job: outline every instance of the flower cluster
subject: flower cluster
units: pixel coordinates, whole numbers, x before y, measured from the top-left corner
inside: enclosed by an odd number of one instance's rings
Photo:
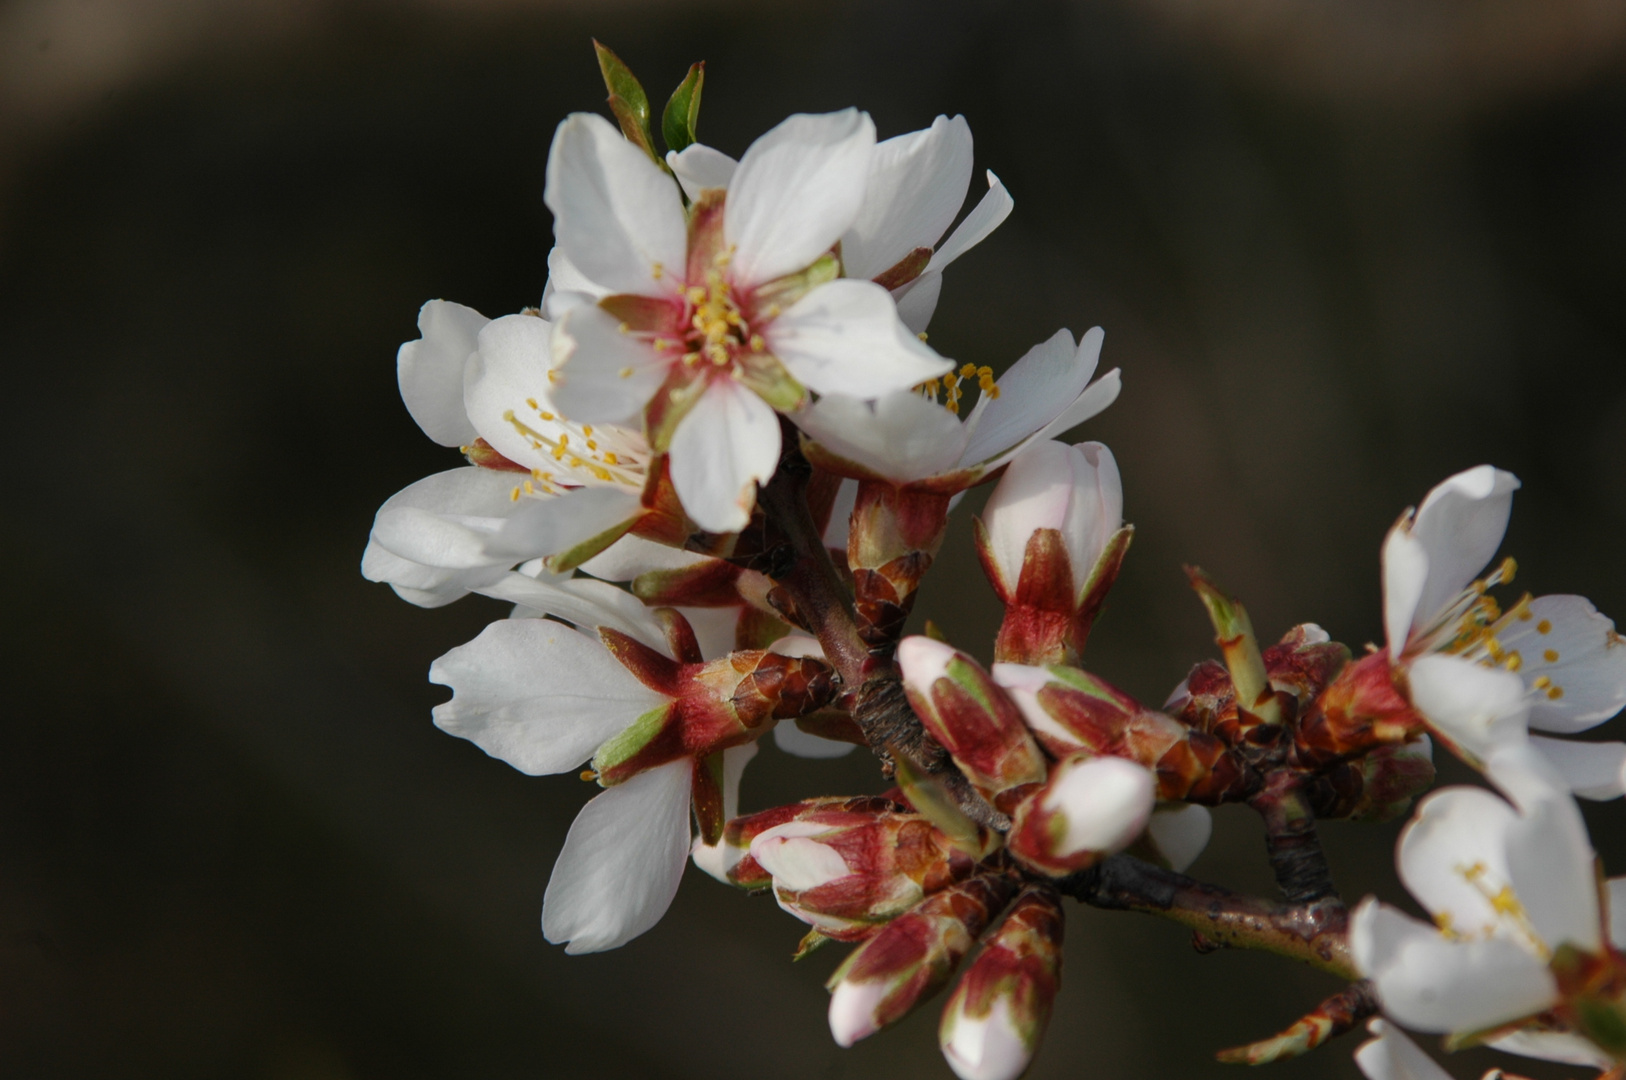
[[[492,320],[450,301],[430,301],[397,362],[402,399],[425,433],[467,462],[406,487],[378,510],[362,572],[425,608],[478,592],[513,605],[510,614],[434,663],[430,680],[452,688],[434,723],[530,775],[575,772],[601,789],[574,821],[543,899],[543,934],[572,953],[616,948],[654,926],[671,902],[687,862],[739,889],[766,890],[807,929],[799,954],[834,941],[855,946],[829,981],[831,1033],[843,1047],[889,1026],[952,982],[939,1029],[946,1063],[966,1080],[1013,1080],[1035,1056],[1059,986],[1065,899],[1180,920],[1201,947],[1264,948],[1343,976],[1350,985],[1277,1036],[1220,1054],[1253,1064],[1299,1054],[1384,1012],[1356,1059],[1372,1078],[1433,1077],[1439,1068],[1395,1026],[1607,1070],[1626,1060],[1626,957],[1619,949],[1626,890],[1600,880],[1575,801],[1626,794],[1626,744],[1570,740],[1626,706],[1626,644],[1582,597],[1494,597],[1514,577],[1511,559],[1495,563],[1518,480],[1487,465],[1450,477],[1396,523],[1382,547],[1385,645],[1358,658],[1310,622],[1263,646],[1243,605],[1194,567],[1188,576],[1216,634],[1219,657],[1199,662],[1156,709],[1085,668],[1085,648],[1132,541],[1116,459],[1105,445],[1058,438],[1117,399],[1118,371],[1096,377],[1103,333],[1058,331],[1004,369],[947,359],[924,342],[946,267],[998,227],[1013,205],[997,178],[957,225],[972,179],[972,134],[961,117],[882,141],[862,111],[790,116],[734,159],[695,140],[704,68],[696,64],[663,111],[657,153],[646,92],[613,53],[598,47],[616,125],[584,112],[558,125],[544,189],[556,236],[539,307]],[[960,494],[998,480],[973,531],[985,574],[1005,610],[988,666],[932,634],[904,636],[919,584],[934,562]],[[1400,874],[1435,926],[1369,899],[1350,912],[1333,887],[1315,822],[1396,819],[1433,783],[1436,741],[1484,774],[1495,789],[1452,788],[1424,798],[1400,840]],[[868,746],[893,787],[882,795],[818,796],[741,815],[739,777],[768,731],[783,751],[817,758]],[[1246,897],[1185,875],[1208,841],[1211,809],[1232,803],[1260,814],[1280,897]]]

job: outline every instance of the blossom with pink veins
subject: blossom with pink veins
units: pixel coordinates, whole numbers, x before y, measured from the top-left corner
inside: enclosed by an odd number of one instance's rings
[[[1528,735],[1529,728],[1569,736],[1589,729],[1617,714],[1626,703],[1626,645],[1611,622],[1582,597],[1569,595],[1524,597],[1504,613],[1485,591],[1513,577],[1510,558],[1476,581],[1502,542],[1518,480],[1510,473],[1485,464],[1455,475],[1433,488],[1416,511],[1408,511],[1390,531],[1381,550],[1387,654],[1414,706],[1449,746],[1473,762],[1483,762],[1497,747],[1529,742],[1557,768],[1575,794],[1594,799],[1611,799],[1626,793],[1626,743],[1585,743]]]
[[[781,448],[777,412],[795,412],[813,392],[875,397],[941,375],[949,366],[901,323],[892,296],[875,282],[841,278],[838,243],[860,217],[876,143],[869,116],[850,109],[826,115],[794,115],[751,144],[725,188],[704,188],[688,207],[675,180],[599,116],[575,113],[558,127],[550,153],[544,199],[555,216],[556,252],[550,259],[550,311],[559,313],[552,344],[558,362],[553,397],[576,423],[643,425],[654,452],[670,454],[671,481],[687,514],[704,530],[736,532],[748,522],[757,486],[774,472]]]

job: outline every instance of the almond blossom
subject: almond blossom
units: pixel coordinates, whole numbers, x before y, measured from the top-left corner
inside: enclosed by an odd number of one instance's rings
[[[725,189],[706,187],[686,210],[678,183],[601,117],[576,113],[559,126],[550,153],[544,197],[556,220],[555,288],[574,284],[577,297],[553,303],[562,310],[553,342],[559,365],[555,399],[577,422],[645,424],[654,451],[670,454],[672,480],[685,510],[703,530],[736,532],[748,522],[756,484],[766,480],[779,460],[780,436],[775,410],[791,412],[806,403],[808,390],[876,396],[938,376],[949,366],[902,325],[888,291],[872,282],[838,278],[841,258],[831,252],[861,211],[876,137],[869,116],[851,109],[832,114],[792,116],[751,145]]]

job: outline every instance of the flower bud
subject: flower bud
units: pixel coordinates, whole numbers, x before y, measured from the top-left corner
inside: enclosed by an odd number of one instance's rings
[[[923,636],[911,636],[900,644],[898,658],[908,699],[928,732],[949,751],[956,764],[981,794],[1002,811],[1009,812],[1027,789],[1045,779],[1046,769],[1043,755],[1029,734],[1018,707],[973,659],[945,644]]]
[[[830,668],[818,659],[789,657],[762,650],[742,650],[705,663],[681,663],[616,630],[601,627],[600,636],[613,655],[641,681],[670,700],[650,710],[598,749],[592,763],[602,786],[616,785],[639,773],[683,757],[705,758],[719,751],[751,741],[772,721],[800,716],[830,703],[836,692]]]
[[[906,1016],[917,1004],[941,987],[1014,891],[1015,883],[1004,875],[984,874],[948,886],[890,922],[849,956],[826,983],[832,994],[828,1016],[834,1040],[845,1048]]]
[[[889,651],[896,643],[913,606],[920,580],[931,566],[942,543],[951,493],[912,487],[899,487],[881,480],[861,480],[850,519],[847,558],[853,581],[855,611],[861,636],[872,650]]]
[[[1436,775],[1432,759],[1432,742],[1426,734],[1406,743],[1384,745],[1351,760],[1334,763],[1312,779],[1305,791],[1318,818],[1363,821],[1388,821],[1400,816],[1408,810],[1414,798],[1432,786]]]
[[[904,811],[907,807],[885,796],[814,798],[731,819],[726,824],[714,855],[707,856],[715,865],[701,864],[703,870],[722,881],[753,891],[769,888],[772,883],[772,875],[750,855],[750,846],[757,836],[775,827],[823,811],[878,814]]]
[[[975,535],[984,570],[1007,609],[996,644],[997,660],[1027,663],[1075,662],[1083,648],[1094,617],[1117,575],[1133,531],[1122,526],[1122,488],[1116,464],[1109,450],[1100,443],[1065,444],[1050,440],[1035,444],[1012,461],[987,503]]]
[[[775,896],[780,907],[831,939],[860,941],[931,894],[969,875],[974,861],[954,848],[946,836],[918,813],[828,806],[813,808],[757,834],[748,847],[751,859],[772,877]]]
[[[1299,725],[1295,737],[1299,756],[1308,763],[1323,762],[1358,753],[1386,743],[1403,743],[1426,729],[1425,722],[1395,684],[1388,654],[1374,653],[1346,665],[1321,695]]]
[[[1064,917],[1057,895],[1046,886],[1033,885],[1024,890],[958,984],[944,1010],[939,1030],[940,1047],[953,1072],[963,1080],[1015,1080],[1028,1066],[1043,1035],[1058,986],[1062,956]]]
[[[1041,873],[1057,878],[1087,868],[1106,856],[1121,850],[1137,839],[1145,830],[1156,799],[1156,780],[1148,769],[1122,758],[1093,756],[1082,752],[1065,759],[1054,768],[1046,785],[1017,807],[1007,842],[1010,853],[1024,864]]]

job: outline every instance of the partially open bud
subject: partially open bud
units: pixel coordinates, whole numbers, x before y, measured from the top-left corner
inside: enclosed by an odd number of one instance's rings
[[[777,826],[823,811],[877,814],[906,811],[905,805],[884,796],[814,798],[731,819],[725,825],[721,839],[716,846],[719,850],[717,873],[709,866],[702,866],[715,877],[748,890],[762,890],[772,885],[772,875],[750,855],[750,846],[757,836]]]
[[[826,985],[832,992],[828,1018],[835,1041],[844,1048],[897,1021],[942,986],[985,929],[1000,912],[1016,887],[1006,875],[983,874],[947,887],[896,918],[848,956]]]
[[[1029,733],[1018,708],[1001,687],[970,657],[945,644],[923,636],[911,636],[900,644],[898,658],[908,699],[928,732],[947,749],[960,769],[983,796],[1007,814],[1031,786],[1045,780],[1045,759]]]
[[[618,784],[641,772],[684,757],[705,758],[721,750],[750,741],[774,721],[804,715],[832,702],[836,692],[830,668],[819,659],[790,657],[762,650],[742,650],[706,663],[677,662],[620,631],[602,627],[600,637],[616,658],[647,686],[670,699],[640,717],[624,731],[601,746],[591,763],[602,786]]]
[[[1162,713],[1151,710],[1097,676],[1078,669],[1056,665],[1044,669],[1012,664],[995,664],[992,677],[1011,694],[1033,733],[1053,756],[1064,757],[1084,750],[1095,755],[1122,757],[1140,764],[1156,773],[1159,799],[1213,804],[1240,799],[1257,784],[1257,774],[1220,739],[1204,732],[1193,730]]]
[[[924,817],[912,812],[826,806],[809,809],[790,820],[759,832],[749,845],[751,860],[771,876],[778,905],[831,939],[859,941],[935,892],[969,875],[975,864]]]
[[[1026,866],[1051,877],[1061,877],[1086,868],[1128,846],[1144,832],[1156,799],[1156,781],[1148,769],[1121,758],[1092,756],[1082,752],[1062,761],[1052,771],[1049,781],[1016,809],[1007,842],[1009,852]]]
[[[940,1046],[950,1067],[961,1080],[1015,1080],[1028,1067],[1043,1035],[1059,983],[1065,919],[1057,895],[1046,886],[1031,885],[1017,898],[1000,926],[987,940],[982,951],[962,977],[946,1005],[939,1028]]]
[[[1093,619],[1116,577],[1133,532],[1122,523],[1122,485],[1114,458],[1103,444],[1091,442],[1070,446],[1053,440],[1035,444],[1012,461],[990,498],[976,530],[977,547],[986,574],[1007,609],[996,643],[996,660],[1034,664],[1076,662],[1085,644]]]
[[[1375,652],[1345,666],[1323,693],[1299,725],[1295,736],[1298,755],[1309,764],[1361,753],[1381,745],[1407,742],[1426,729],[1426,723],[1395,684],[1387,652]]]

